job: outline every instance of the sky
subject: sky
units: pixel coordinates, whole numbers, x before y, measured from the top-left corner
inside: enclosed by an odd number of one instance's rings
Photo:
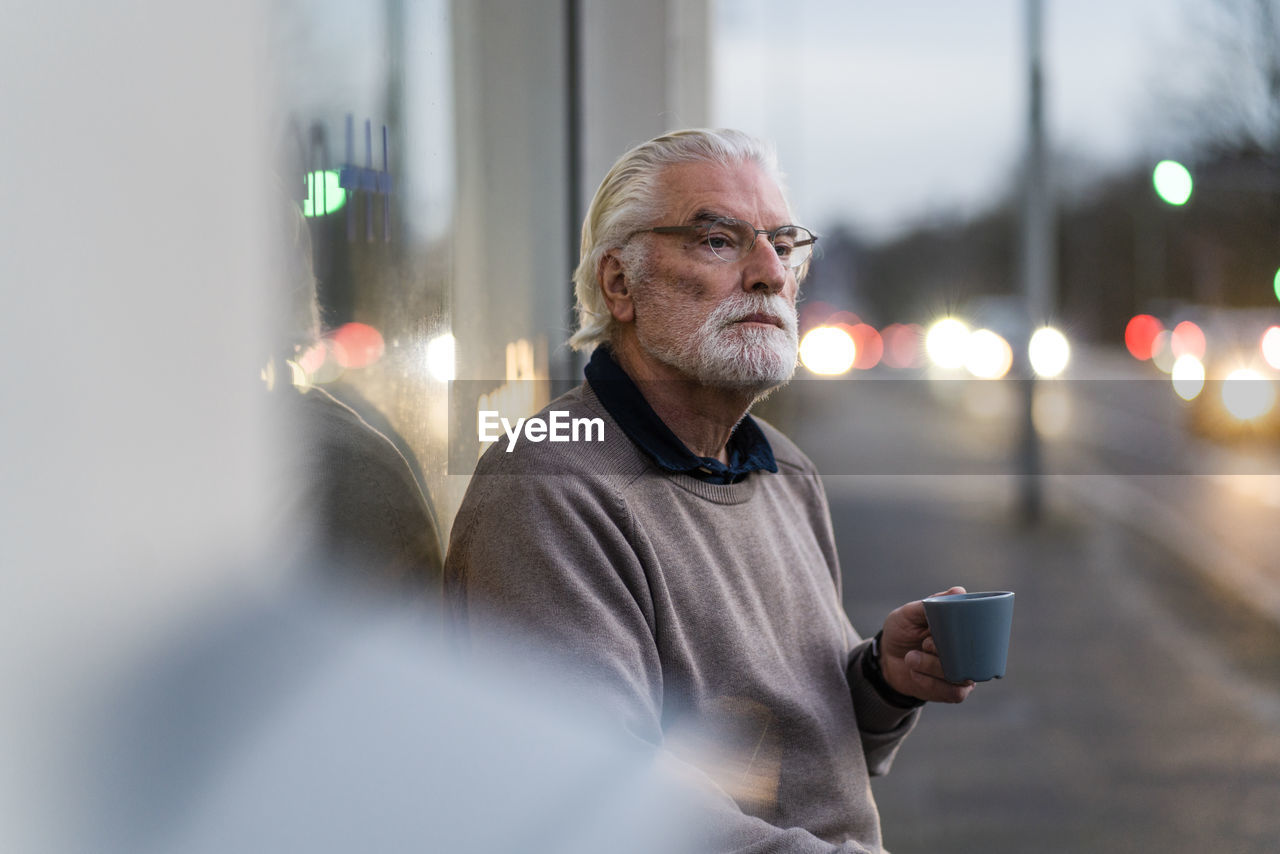
[[[776,141],[794,206],[820,230],[842,222],[873,238],[889,237],[914,220],[976,211],[1008,189],[1026,140],[1027,72],[1025,0],[921,0],[891,4],[876,0],[797,0],[784,6],[772,0],[720,0],[713,11],[712,123],[742,128]],[[1145,158],[1153,147],[1151,94],[1185,54],[1189,0],[1045,0],[1044,43],[1047,118],[1051,146],[1106,170]]]

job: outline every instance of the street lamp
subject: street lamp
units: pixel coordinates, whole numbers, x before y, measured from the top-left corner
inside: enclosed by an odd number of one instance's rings
[[[1166,203],[1175,206],[1184,205],[1189,199],[1193,190],[1193,180],[1190,172],[1185,166],[1175,160],[1162,160],[1155,167],[1152,174],[1153,185],[1158,196]]]

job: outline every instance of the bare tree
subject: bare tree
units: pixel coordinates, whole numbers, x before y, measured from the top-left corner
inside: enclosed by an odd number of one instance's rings
[[[1194,148],[1249,150],[1280,155],[1280,0],[1184,0],[1183,13],[1187,18],[1187,38],[1173,49],[1169,66],[1153,86],[1161,128],[1179,143]]]

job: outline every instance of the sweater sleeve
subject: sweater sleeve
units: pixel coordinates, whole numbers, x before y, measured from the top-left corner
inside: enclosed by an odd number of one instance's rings
[[[870,776],[882,776],[888,773],[901,743],[914,727],[921,713],[920,708],[904,709],[885,701],[863,675],[862,657],[870,652],[870,641],[864,641],[855,648],[847,671],[856,715],[859,723],[859,733]]]
[[[509,654],[523,660],[535,645],[555,660],[556,691],[581,696],[618,726],[623,738],[638,738],[654,746],[675,787],[688,792],[685,803],[697,811],[692,824],[706,838],[698,850],[858,854],[869,850],[855,843],[831,844],[802,829],[776,827],[745,813],[711,778],[665,749],[662,723],[663,678],[643,546],[626,503],[607,477],[558,475],[476,476],[457,516],[445,567],[446,607],[452,627],[475,642],[480,636],[496,637]]]

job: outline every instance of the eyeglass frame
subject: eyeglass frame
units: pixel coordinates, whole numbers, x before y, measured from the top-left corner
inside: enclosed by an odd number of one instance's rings
[[[819,236],[807,228],[793,223],[782,225],[772,230],[755,228],[753,224],[733,217],[716,216],[701,222],[675,226],[661,226],[639,229],[627,235],[623,243],[642,233],[675,234],[690,231],[704,230],[709,233],[716,223],[721,222],[739,224],[750,227],[753,233],[751,243],[741,250],[741,257],[734,259],[723,258],[713,247],[708,247],[717,258],[726,263],[733,263],[744,260],[753,250],[760,234],[767,235],[770,245],[774,245],[773,240],[780,231],[790,228],[798,229],[808,234],[810,239],[797,241],[796,247],[816,245]],[[812,248],[809,254],[798,263],[791,264],[784,260],[784,266],[791,270],[799,269],[812,258]]]

